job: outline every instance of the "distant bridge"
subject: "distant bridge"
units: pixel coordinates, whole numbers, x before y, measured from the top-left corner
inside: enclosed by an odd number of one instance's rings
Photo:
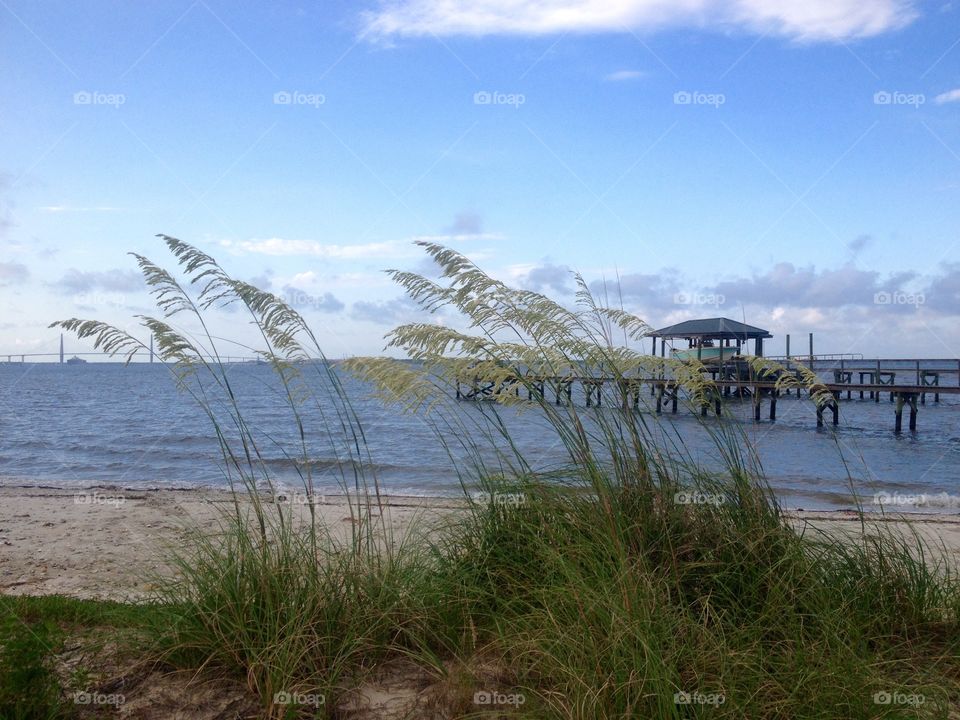
[[[8,353],[0,352],[0,364],[9,363],[44,362],[57,362],[68,365],[73,357],[86,363],[85,357],[100,358],[109,357],[109,354],[102,351],[83,351],[70,354],[69,359],[65,355],[63,335],[61,334],[59,352]],[[213,362],[230,363],[245,363],[262,361],[262,358],[254,356],[224,356],[204,355],[200,358]],[[155,361],[152,336],[151,338],[149,348],[135,350],[130,361],[151,363]],[[117,355],[126,358],[129,352],[122,352]]]

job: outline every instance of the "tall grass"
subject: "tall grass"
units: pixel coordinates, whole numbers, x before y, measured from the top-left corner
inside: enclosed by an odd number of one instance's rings
[[[448,248],[421,243],[439,267],[440,281],[401,271],[391,276],[426,312],[456,312],[467,331],[425,322],[397,327],[387,343],[415,363],[373,358],[353,360],[347,368],[374,386],[388,404],[423,417],[456,464],[465,493],[464,506],[443,529],[393,538],[378,519],[380,486],[367,470],[363,430],[335,371],[322,357],[320,346],[301,318],[277,298],[228,277],[212,259],[178,240],[164,238],[189,278],[201,288],[195,301],[172,276],[144,258],[137,259],[166,314],[186,313],[202,324],[205,309],[224,301],[242,302],[263,334],[264,355],[278,372],[305,457],[308,435],[326,432],[333,449],[349,448],[341,482],[365,496],[356,506],[358,528],[343,542],[313,514],[303,523],[260,492],[273,486],[259,451],[261,436],[245,423],[224,365],[208,360],[216,338],[195,342],[163,320],[143,318],[186,389],[208,410],[238,499],[217,533],[198,532],[195,543],[176,559],[182,577],[162,592],[172,618],[162,634],[171,662],[214,664],[245,675],[273,718],[318,710],[276,703],[277,692],[324,693],[321,712],[335,717],[339,701],[383,663],[405,657],[438,678],[430,711],[440,718],[484,714],[566,718],[683,717],[817,718],[944,717],[955,711],[960,678],[958,619],[960,597],[955,570],[914,537],[876,530],[848,540],[791,525],[765,481],[759,461],[737,424],[725,416],[701,421],[716,449],[707,465],[687,451],[675,427],[652,414],[645,392],[634,410],[632,381],[645,377],[674,378],[695,414],[718,393],[697,364],[647,357],[635,345],[650,330],[640,319],[598,303],[579,276],[576,308],[567,308],[539,294],[511,289]],[[543,442],[563,448],[565,461],[542,468],[518,449],[510,429],[521,411],[542,428]],[[566,380],[607,377],[601,409],[552,402]],[[73,320],[61,324],[111,352],[129,352],[137,341],[104,324]],[[801,382],[818,403],[825,399],[812,373],[794,374],[755,358],[753,370],[785,387]],[[454,382],[490,382],[492,400],[465,412],[451,399]],[[328,408],[324,428],[307,427],[302,404]],[[299,379],[308,370],[321,374],[323,399]],[[308,464],[303,488],[313,487]]]

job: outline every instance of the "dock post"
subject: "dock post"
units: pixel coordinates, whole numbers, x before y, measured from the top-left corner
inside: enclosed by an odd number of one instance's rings
[[[809,356],[810,370],[814,372],[814,347],[813,334],[811,331],[809,334]]]
[[[654,387],[656,394],[656,414],[661,414],[662,410],[663,390],[663,386],[659,384]]]
[[[715,413],[718,418],[721,414],[722,408],[721,396],[720,396],[719,392],[715,394],[714,407],[715,405]]]
[[[762,406],[760,393],[758,388],[754,387],[753,400],[754,422],[759,422],[761,417],[761,408]]]
[[[678,407],[678,388],[674,387],[671,397],[671,410],[672,414],[676,414]]]
[[[916,396],[912,395],[908,400],[910,406],[909,429],[912,431],[916,431],[917,427],[917,416],[918,412],[917,405]]]
[[[903,399],[900,393],[896,393],[895,420],[895,433],[900,433],[902,430],[902,421]]]
[[[817,427],[820,428],[824,426],[823,417],[823,406],[818,403],[816,407]]]
[[[769,417],[770,421],[776,421],[776,411],[777,403],[778,391],[774,390],[771,394],[770,406]]]

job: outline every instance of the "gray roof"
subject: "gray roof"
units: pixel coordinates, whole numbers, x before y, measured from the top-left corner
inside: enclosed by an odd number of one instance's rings
[[[766,330],[726,318],[711,318],[686,321],[648,333],[655,337],[680,338],[729,339],[745,339],[772,338],[771,334]]]

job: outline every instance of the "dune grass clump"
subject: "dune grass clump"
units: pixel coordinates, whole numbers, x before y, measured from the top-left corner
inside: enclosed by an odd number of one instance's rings
[[[936,718],[956,713],[960,679],[960,593],[954,567],[915,537],[874,529],[847,539],[796,526],[780,509],[748,440],[729,416],[703,419],[699,430],[711,435],[714,451],[707,460],[691,456],[675,427],[655,416],[636,383],[648,377],[675,380],[696,416],[718,393],[698,364],[643,355],[636,343],[650,330],[639,318],[597,302],[581,278],[573,310],[534,292],[511,289],[448,248],[421,243],[439,267],[439,280],[397,271],[391,275],[425,311],[456,314],[455,323],[413,323],[392,330],[387,345],[414,362],[362,357],[345,365],[398,411],[415,412],[432,426],[458,471],[465,501],[443,527],[418,527],[399,539],[390,534],[376,476],[368,471],[363,429],[333,368],[300,316],[273,296],[229,278],[212,259],[178,240],[164,239],[200,292],[197,301],[169,274],[145,259],[138,260],[167,317],[143,320],[184,386],[207,409],[219,438],[235,501],[215,533],[205,528],[175,559],[181,576],[161,591],[169,620],[157,632],[166,660],[190,666],[214,665],[247,678],[271,717],[338,716],[341,700],[378,668],[401,658],[436,678],[432,700],[411,712],[417,717],[676,718]],[[342,485],[361,494],[346,536],[322,525],[309,503],[299,516],[279,496],[260,452],[263,435],[248,425],[207,332],[203,345],[174,329],[166,318],[184,312],[202,323],[205,309],[237,300],[247,308],[267,347],[262,356],[276,369],[301,445],[289,454],[309,460],[306,439],[324,433],[343,465]],[[521,453],[510,432],[520,413],[539,425],[543,442],[563,449],[563,459],[546,465]],[[112,352],[130,351],[137,341],[104,324],[73,320],[62,324]],[[606,377],[601,408],[554,402],[568,381]],[[752,371],[789,388],[801,383],[818,402],[816,378],[753,358]],[[484,391],[491,401],[458,407],[452,392],[458,382]],[[305,402],[325,408],[325,426],[313,428],[303,419]],[[285,692],[319,700],[308,708],[277,701]],[[306,462],[301,478],[308,497],[315,481]],[[322,378],[320,385],[301,382],[310,371]]]

